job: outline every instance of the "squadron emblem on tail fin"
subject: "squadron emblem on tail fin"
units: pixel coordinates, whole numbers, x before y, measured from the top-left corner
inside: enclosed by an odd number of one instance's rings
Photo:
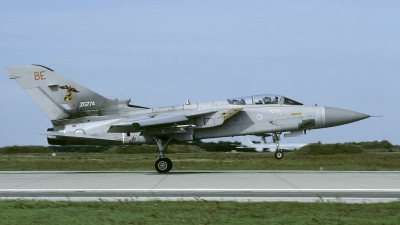
[[[66,85],[63,86],[59,86],[60,89],[64,89],[67,94],[66,94],[64,98],[64,102],[68,101],[72,101],[73,100],[72,96],[73,98],[73,93],[77,93],[80,92],[73,87]]]

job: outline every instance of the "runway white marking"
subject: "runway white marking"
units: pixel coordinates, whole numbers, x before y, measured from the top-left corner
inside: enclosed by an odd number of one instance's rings
[[[101,200],[112,201],[145,201],[152,200],[175,201],[228,201],[251,202],[335,202],[358,203],[381,202],[400,201],[400,171],[356,172],[277,171],[220,171],[216,172],[204,171],[185,171],[166,174],[157,174],[153,172],[121,172],[115,171],[111,172],[103,171],[96,172],[80,171],[70,171],[58,172],[48,171],[42,172],[20,171],[0,172],[0,200],[11,199],[29,199],[59,201],[97,201]]]
[[[5,191],[14,192],[46,192],[50,191],[57,192],[64,192],[69,191],[73,192],[82,191],[96,191],[100,192],[109,191],[116,191],[114,192],[123,191],[165,191],[165,192],[169,191],[173,192],[188,191],[199,191],[206,192],[223,191],[236,192],[253,191],[257,191],[264,192],[262,191],[275,192],[321,192],[355,192],[353,191],[362,192],[399,192],[400,194],[400,189],[0,189],[0,192],[7,192]]]

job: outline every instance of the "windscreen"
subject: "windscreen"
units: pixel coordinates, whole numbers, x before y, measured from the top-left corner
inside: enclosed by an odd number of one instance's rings
[[[259,95],[243,97],[229,99],[227,100],[229,104],[234,105],[262,105],[272,104],[293,105],[303,105],[303,104],[294,100],[279,95],[267,94],[262,94],[264,95]]]

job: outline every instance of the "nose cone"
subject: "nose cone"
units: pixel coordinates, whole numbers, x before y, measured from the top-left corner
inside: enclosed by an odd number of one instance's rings
[[[335,108],[325,107],[325,127],[329,127],[342,125],[345,124],[355,122],[370,117],[370,115],[365,114],[347,110]]]

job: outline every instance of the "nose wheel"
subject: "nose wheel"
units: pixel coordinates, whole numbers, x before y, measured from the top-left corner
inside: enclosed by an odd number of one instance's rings
[[[272,137],[274,142],[275,144],[276,142],[276,145],[275,158],[280,160],[281,159],[282,159],[284,155],[282,150],[278,147],[280,147],[280,144],[279,144],[281,132],[276,132],[278,133],[273,133]]]
[[[281,159],[282,159],[284,155],[282,151],[283,150],[278,149],[280,150],[277,149],[275,152],[275,158],[280,160]]]

